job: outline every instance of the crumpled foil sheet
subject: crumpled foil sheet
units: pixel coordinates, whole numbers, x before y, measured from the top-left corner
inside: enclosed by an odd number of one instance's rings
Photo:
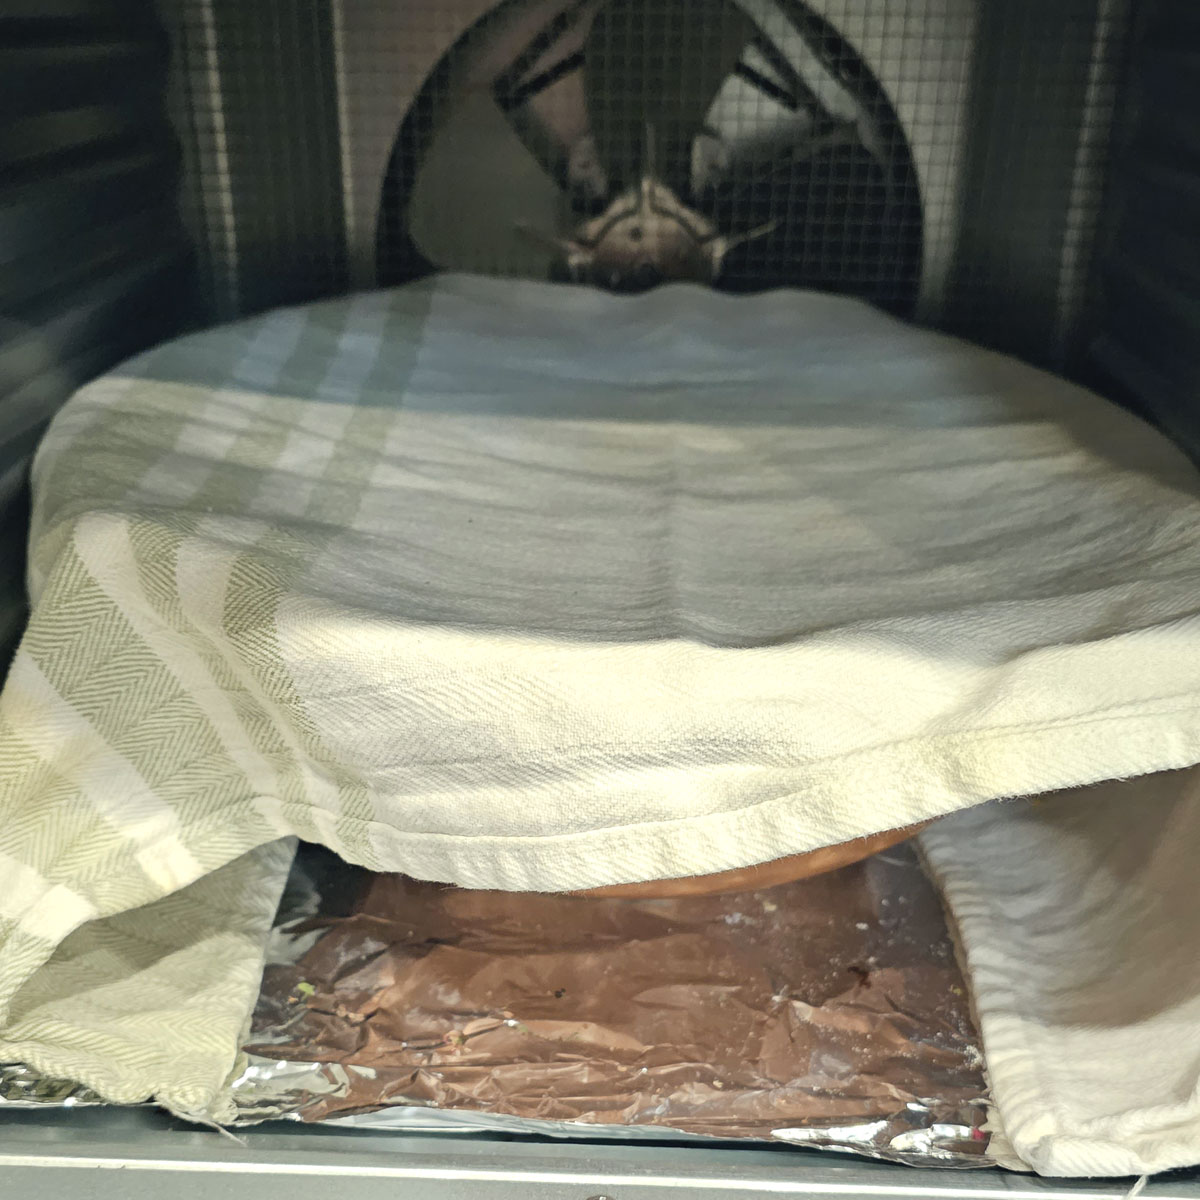
[[[917,1166],[988,1167],[983,1057],[940,903],[910,847],[904,845],[838,872],[762,892],[647,902],[470,892],[357,870],[315,847],[302,847],[280,910],[242,1072],[232,1088],[240,1126],[277,1118],[411,1132],[485,1132],[597,1139],[756,1139],[851,1152]],[[20,1064],[0,1064],[0,1107],[86,1107],[101,1101],[85,1088],[44,1078]]]
[[[986,1166],[986,1093],[980,1044],[938,897],[908,845],[834,873],[756,893],[657,901],[598,900],[567,896],[471,892],[352,869],[307,847],[289,886],[246,1050],[249,1063],[233,1089],[242,1124],[275,1117],[404,1130],[484,1130],[585,1138],[756,1139],[843,1150],[916,1165]]]
[[[71,1082],[42,1076],[26,1065],[19,1063],[0,1063],[0,1111],[17,1108],[82,1107],[101,1105],[105,1102],[91,1090]]]

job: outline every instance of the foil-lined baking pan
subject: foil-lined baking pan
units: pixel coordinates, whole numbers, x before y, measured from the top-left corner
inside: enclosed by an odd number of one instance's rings
[[[915,1165],[986,1166],[986,1095],[981,1048],[940,903],[911,848],[905,845],[830,874],[755,893],[647,901],[475,892],[360,871],[313,847],[302,847],[277,922],[241,1073],[232,1086],[240,1126],[277,1118],[409,1131],[493,1132],[579,1138],[761,1140],[847,1151]],[[98,1102],[94,1095],[14,1066],[0,1066],[0,1104],[73,1106]]]

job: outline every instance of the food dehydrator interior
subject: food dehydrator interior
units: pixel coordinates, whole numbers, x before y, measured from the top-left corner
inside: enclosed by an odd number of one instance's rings
[[[21,630],[28,463],[48,419],[78,386],[130,354],[187,328],[444,271],[573,280],[575,286],[635,288],[655,283],[607,259],[603,222],[649,194],[664,226],[685,227],[705,248],[686,276],[737,293],[790,287],[840,291],[1087,383],[1158,424],[1194,458],[1200,448],[1200,8],[1189,0],[513,0],[12,0],[0,14],[0,494],[5,543],[0,620],[6,655]],[[555,1190],[593,1185],[622,1199],[640,1196],[636,1174],[678,1187],[695,1170],[706,1188],[734,1187],[736,1174],[774,1191],[792,1168],[785,1155],[705,1150],[703,1170],[677,1148],[622,1160],[617,1176],[561,1147],[524,1154],[520,1143],[455,1142],[453,1151],[403,1137],[391,1144],[425,1156],[406,1179]],[[36,1182],[37,1149],[73,1138],[69,1111],[22,1126],[31,1160],[6,1168]],[[112,1157],[152,1155],[123,1114],[109,1132],[95,1115],[88,1135]],[[278,1154],[294,1196],[309,1166],[335,1174],[302,1136],[289,1133]],[[902,1187],[885,1168],[848,1172],[805,1158],[806,1168],[840,1189]],[[379,1140],[314,1136],[355,1160],[360,1193],[390,1176],[369,1166]]]
[[[665,170],[693,208],[738,236],[774,220],[774,229],[737,247],[722,287],[817,286],[858,292],[933,325],[1091,382],[1161,422],[1190,451],[1196,443],[1188,396],[1196,381],[1197,13],[1185,0],[1017,0],[825,0],[824,4],[642,3],[594,5],[302,0],[241,4],[228,0],[58,0],[7,6],[3,16],[5,504],[7,641],[18,630],[24,475],[41,427],[76,384],[169,331],[403,278],[437,267],[538,275],[548,268],[546,248],[515,229],[522,223],[554,236],[607,203],[642,169],[647,112],[653,107]],[[592,91],[580,85],[581,29],[600,6],[608,15],[591,39]],[[598,183],[580,183],[598,136],[608,157]]]

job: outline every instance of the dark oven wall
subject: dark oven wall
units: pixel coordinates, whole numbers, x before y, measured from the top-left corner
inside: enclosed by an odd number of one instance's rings
[[[1163,427],[1195,459],[1200,462],[1200,5],[1194,0],[1149,0],[1140,7],[1138,34],[1130,65],[1107,210],[1107,237],[1097,276],[1097,334],[1093,346],[1096,382]]]
[[[6,661],[24,617],[23,569],[28,507],[27,478],[30,459],[45,424],[76,387],[128,355],[176,330],[195,306],[189,247],[177,216],[178,154],[162,100],[167,76],[167,42],[150,5],[136,0],[8,0],[0,9],[0,539],[0,653]]]
[[[576,279],[596,286],[634,288],[663,278],[686,278],[733,290],[795,285],[853,292],[900,313],[1060,369],[1072,367],[1086,342],[1093,245],[1102,209],[1114,104],[1126,59],[1130,0],[456,0],[158,0],[176,50],[175,120],[186,141],[184,211],[201,252],[208,310],[212,319],[355,288],[397,283],[435,269]]]

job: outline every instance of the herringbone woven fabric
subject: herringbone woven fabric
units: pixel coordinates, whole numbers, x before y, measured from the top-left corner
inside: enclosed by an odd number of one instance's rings
[[[1193,468],[1153,431],[1089,394],[1017,364],[885,317],[854,301],[799,293],[737,299],[685,287],[630,300],[544,285],[449,278],[269,315],[166,345],[83,390],[55,421],[37,461],[31,572],[33,619],[0,702],[0,1052],[127,1099],[154,1094],[179,1110],[219,1112],[292,836],[322,842],[359,864],[479,887],[565,889],[737,867],[1012,796],[1200,762],[1200,507]]]

